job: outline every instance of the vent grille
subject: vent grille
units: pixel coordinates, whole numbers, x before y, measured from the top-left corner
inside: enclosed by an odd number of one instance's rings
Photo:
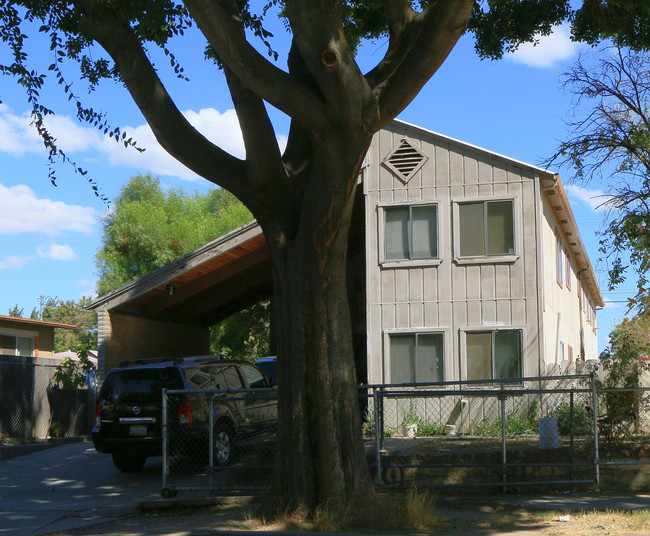
[[[399,147],[385,158],[383,163],[387,167],[401,180],[405,183],[422,167],[428,158],[406,138],[401,140]]]

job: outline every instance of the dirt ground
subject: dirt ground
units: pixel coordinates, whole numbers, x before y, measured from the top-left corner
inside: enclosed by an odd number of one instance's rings
[[[452,507],[447,506],[440,508],[434,505],[431,517],[427,523],[417,527],[405,526],[399,531],[393,530],[389,534],[434,534],[442,536],[482,536],[497,535],[520,536],[637,536],[650,534],[650,511],[644,510],[629,512],[578,512],[536,511],[488,506],[474,508]],[[249,506],[229,506],[231,507],[185,508],[127,516],[96,525],[76,529],[55,534],[75,536],[132,536],[159,535],[178,536],[222,534],[226,531],[271,532],[327,532],[328,526],[316,526],[291,516],[278,520],[264,520]],[[381,527],[363,531],[361,526],[354,529],[346,528],[345,533],[371,533],[382,532]]]

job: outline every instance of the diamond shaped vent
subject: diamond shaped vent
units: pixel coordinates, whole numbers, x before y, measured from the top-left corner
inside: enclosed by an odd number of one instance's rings
[[[385,158],[383,162],[397,177],[405,183],[424,165],[428,158],[406,138],[402,138],[399,147]]]

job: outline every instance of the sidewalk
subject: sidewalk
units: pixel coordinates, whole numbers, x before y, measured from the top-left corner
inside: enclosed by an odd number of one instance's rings
[[[256,530],[247,521],[254,517],[253,512],[254,507],[249,498],[211,498],[203,499],[179,498],[147,502],[140,505],[141,514],[126,516],[101,523],[55,534],[83,536],[159,536],[204,536],[233,533],[239,536],[249,534],[291,534],[299,531],[269,525]],[[437,501],[436,512],[448,519],[466,520],[480,513],[484,515],[498,515],[510,511],[554,510],[566,513],[583,511],[641,510],[650,508],[650,493],[608,493],[590,492],[586,493],[571,493],[531,496],[445,497]],[[445,529],[435,534],[451,536],[475,536],[502,534],[513,536],[540,536],[552,528],[536,524],[500,531],[488,528],[462,529]],[[570,529],[570,523],[564,523],[563,528]],[[300,532],[301,536],[318,533]],[[616,536],[623,536],[627,533],[618,532]]]

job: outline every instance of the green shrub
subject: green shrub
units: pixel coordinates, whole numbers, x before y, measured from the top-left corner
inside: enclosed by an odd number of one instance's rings
[[[444,435],[446,431],[446,428],[444,424],[429,421],[420,419],[417,425],[417,436],[427,436]]]
[[[593,425],[593,419],[583,406],[579,405],[574,405],[573,410],[573,431],[574,435],[588,435],[592,433]],[[558,431],[560,435],[570,435],[571,431],[571,408],[568,403],[563,402],[552,411],[550,416],[556,418],[558,427]]]

